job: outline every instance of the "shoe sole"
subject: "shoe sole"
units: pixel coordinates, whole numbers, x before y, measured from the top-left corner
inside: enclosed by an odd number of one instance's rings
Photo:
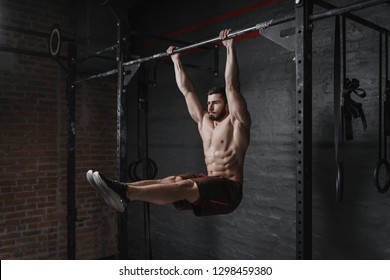
[[[109,192],[105,191],[105,189],[100,186],[95,180],[93,176],[94,171],[90,170],[86,173],[86,178],[89,184],[93,186],[103,198],[106,204],[107,204],[112,207],[116,210],[120,212],[122,212],[124,211],[124,207],[123,206],[119,207],[115,207],[118,205],[117,204],[112,198]]]
[[[98,172],[96,171],[94,172],[93,173],[93,179],[94,181],[97,185],[110,199],[110,200],[108,204],[113,208],[120,212],[124,212],[125,208],[124,202],[118,194],[110,188],[107,185],[101,178]]]

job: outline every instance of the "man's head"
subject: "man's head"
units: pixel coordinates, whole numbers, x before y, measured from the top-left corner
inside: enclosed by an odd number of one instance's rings
[[[229,109],[226,96],[225,88],[223,87],[215,87],[208,91],[208,109],[209,119],[215,121],[220,121],[224,119],[229,113]]]

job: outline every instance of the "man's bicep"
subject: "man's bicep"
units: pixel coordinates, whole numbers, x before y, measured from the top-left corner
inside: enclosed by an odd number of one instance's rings
[[[195,93],[189,92],[185,95],[185,98],[188,110],[190,115],[195,122],[199,123],[202,119],[205,112],[202,105],[201,104],[199,99]]]
[[[250,127],[251,123],[251,120],[249,112],[247,108],[247,104],[244,98],[240,92],[236,90],[232,89],[234,90],[227,90],[226,92],[228,100],[230,113],[233,119],[233,120],[237,120],[245,125],[245,126]]]
[[[240,112],[233,115],[232,114],[233,122],[238,123],[242,126],[249,130],[251,126],[251,118],[249,113],[245,105],[245,109],[239,110],[238,111]]]
[[[236,120],[234,124],[234,140],[237,146],[242,148],[247,147],[248,147],[250,139],[250,122],[249,125],[243,123],[237,120]]]

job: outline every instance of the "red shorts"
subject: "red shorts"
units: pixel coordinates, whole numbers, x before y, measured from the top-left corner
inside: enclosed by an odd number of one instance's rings
[[[191,203],[186,200],[177,201],[173,203],[177,210],[188,210],[192,209],[196,216],[206,216],[230,213],[236,209],[242,200],[242,184],[239,182],[227,179],[221,176],[207,176],[201,173],[202,174],[183,174],[178,176],[185,180],[189,179],[196,183],[199,189],[200,197],[195,203]]]

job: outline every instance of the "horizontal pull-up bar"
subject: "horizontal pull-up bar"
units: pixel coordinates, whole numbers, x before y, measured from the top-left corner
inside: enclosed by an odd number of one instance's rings
[[[372,29],[380,32],[389,34],[390,36],[390,30],[376,24],[358,16],[354,14],[347,12],[345,15],[347,18],[353,21],[363,25]],[[315,4],[320,6],[326,9],[333,9],[337,8],[337,7],[322,0],[315,0]],[[387,3],[390,4],[390,2]]]
[[[228,34],[227,39],[232,38],[249,33],[254,31],[266,29],[269,26],[282,22],[283,21],[275,23],[273,20],[269,20],[255,25],[251,27],[244,29],[235,31]],[[215,36],[214,38],[206,40],[186,46],[175,49],[172,53],[174,54],[186,51],[192,49],[200,47],[221,41],[221,38]],[[141,63],[152,60],[169,56],[168,52],[161,52],[148,57],[146,57],[126,62],[122,65],[129,65]],[[294,18],[289,17],[286,22]]]
[[[117,49],[117,45],[113,45],[113,46],[108,47],[104,49],[98,51],[90,55],[88,55],[82,58],[78,59],[78,61],[76,62],[80,63],[85,61],[91,58],[97,57],[100,58],[109,59],[106,57],[104,57],[100,56],[104,53],[105,53],[116,50]],[[114,59],[115,61],[115,58]]]
[[[87,77],[82,78],[76,81],[75,80],[75,84],[82,82],[91,80],[93,79],[102,78],[117,74],[118,73],[118,69],[114,69],[109,71],[97,74],[92,75]]]
[[[312,21],[324,19],[333,16],[339,15],[350,12],[370,7],[378,5],[384,3],[388,2],[389,4],[390,0],[373,0],[369,1],[365,1],[341,7],[326,11],[325,12],[310,16],[310,18]]]
[[[259,30],[259,31],[264,29],[270,26],[289,21],[294,19],[294,16],[290,16],[277,20],[271,20],[260,23],[248,28],[240,30],[235,31],[231,33],[227,36],[228,39],[231,38],[249,33],[255,31]],[[221,38],[217,37],[211,39],[192,44],[190,45],[175,49],[172,53],[177,53],[196,48],[203,46],[221,41]],[[162,52],[151,56],[137,59],[122,63],[123,66],[127,66],[134,65],[149,61],[166,57],[170,55],[166,52]],[[109,71],[102,73],[90,76],[76,81],[75,83],[79,83],[85,81],[91,80],[96,78],[100,78],[116,74],[118,73],[118,69],[114,69]]]

